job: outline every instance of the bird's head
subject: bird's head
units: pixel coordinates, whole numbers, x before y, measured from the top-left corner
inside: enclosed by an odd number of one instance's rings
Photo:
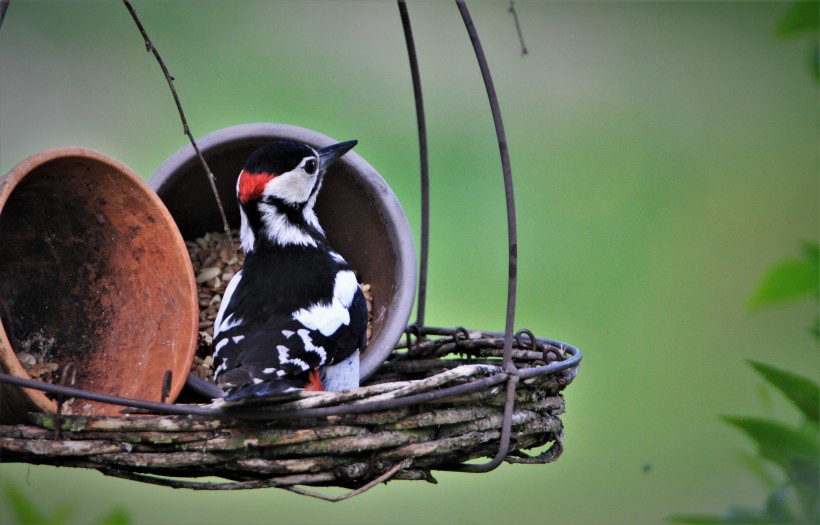
[[[357,144],[355,140],[335,144],[316,150],[305,144],[286,141],[273,142],[258,149],[248,158],[237,181],[237,197],[240,205],[241,223],[241,242],[246,253],[253,251],[261,241],[277,245],[291,244],[316,245],[316,235],[322,236],[323,232],[313,210],[324,174],[329,166]]]

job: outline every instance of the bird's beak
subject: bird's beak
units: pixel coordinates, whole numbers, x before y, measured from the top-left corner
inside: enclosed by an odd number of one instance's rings
[[[353,140],[335,144],[330,146],[325,147],[318,150],[320,165],[320,171],[323,172],[338,159],[351,149],[357,144],[357,140]]]

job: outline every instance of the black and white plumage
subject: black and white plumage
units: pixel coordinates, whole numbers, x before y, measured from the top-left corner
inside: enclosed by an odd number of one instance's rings
[[[326,169],[357,143],[350,141],[316,150],[306,145],[292,142],[275,142],[258,149],[248,159],[236,184],[241,216],[240,238],[245,255],[244,265],[227,286],[214,326],[214,363],[216,383],[227,392],[226,400],[269,395],[296,389],[339,391],[357,387],[359,380],[359,355],[366,343],[367,307],[355,274],[347,262],[330,247],[313,209]]]

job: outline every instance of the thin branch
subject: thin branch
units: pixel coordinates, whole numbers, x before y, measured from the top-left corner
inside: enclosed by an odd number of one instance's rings
[[[183,131],[187,135],[206,174],[216,201],[226,235],[228,239],[232,238],[229,225],[216,185],[214,176],[203,156],[191,132],[186,118],[177,92],[174,85],[174,79],[165,64],[158,51],[149,37],[134,8],[128,0],[122,0],[131,15],[139,30],[144,40],[147,51],[153,54],[161,68],[169,86],[183,125]]]
[[[513,0],[511,0],[508,10],[513,16],[516,29],[521,45],[521,55],[527,55],[528,51],[524,42],[523,34]]]
[[[9,6],[10,0],[0,0],[0,27],[2,27],[2,24]]]
[[[407,458],[394,466],[383,474],[360,488],[343,494],[338,496],[333,496],[327,495],[300,487],[294,486],[282,487],[285,489],[292,492],[332,502],[339,502],[351,498],[367,491],[381,483],[385,483],[391,479],[398,472],[407,468],[412,464],[413,458]]]

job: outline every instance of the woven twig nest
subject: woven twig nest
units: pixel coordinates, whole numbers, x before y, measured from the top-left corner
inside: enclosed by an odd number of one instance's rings
[[[430,470],[460,470],[468,460],[495,455],[499,448],[507,382],[511,377],[501,369],[504,338],[498,335],[458,330],[449,336],[419,340],[408,348],[397,348],[381,369],[363,387],[347,393],[306,393],[249,404],[215,407],[216,416],[126,414],[121,417],[62,416],[59,432],[53,415],[30,414],[31,424],[0,427],[0,454],[4,460],[98,469],[105,474],[158,484],[197,489],[234,489],[276,487],[321,496],[298,486],[340,486],[360,491],[388,479],[435,481]],[[561,453],[563,398],[560,392],[574,379],[579,355],[573,347],[546,340],[516,337],[512,358],[517,368],[511,438],[506,462],[543,463],[554,461]],[[227,481],[205,481],[190,479],[216,475]],[[550,445],[534,457],[523,451]]]

